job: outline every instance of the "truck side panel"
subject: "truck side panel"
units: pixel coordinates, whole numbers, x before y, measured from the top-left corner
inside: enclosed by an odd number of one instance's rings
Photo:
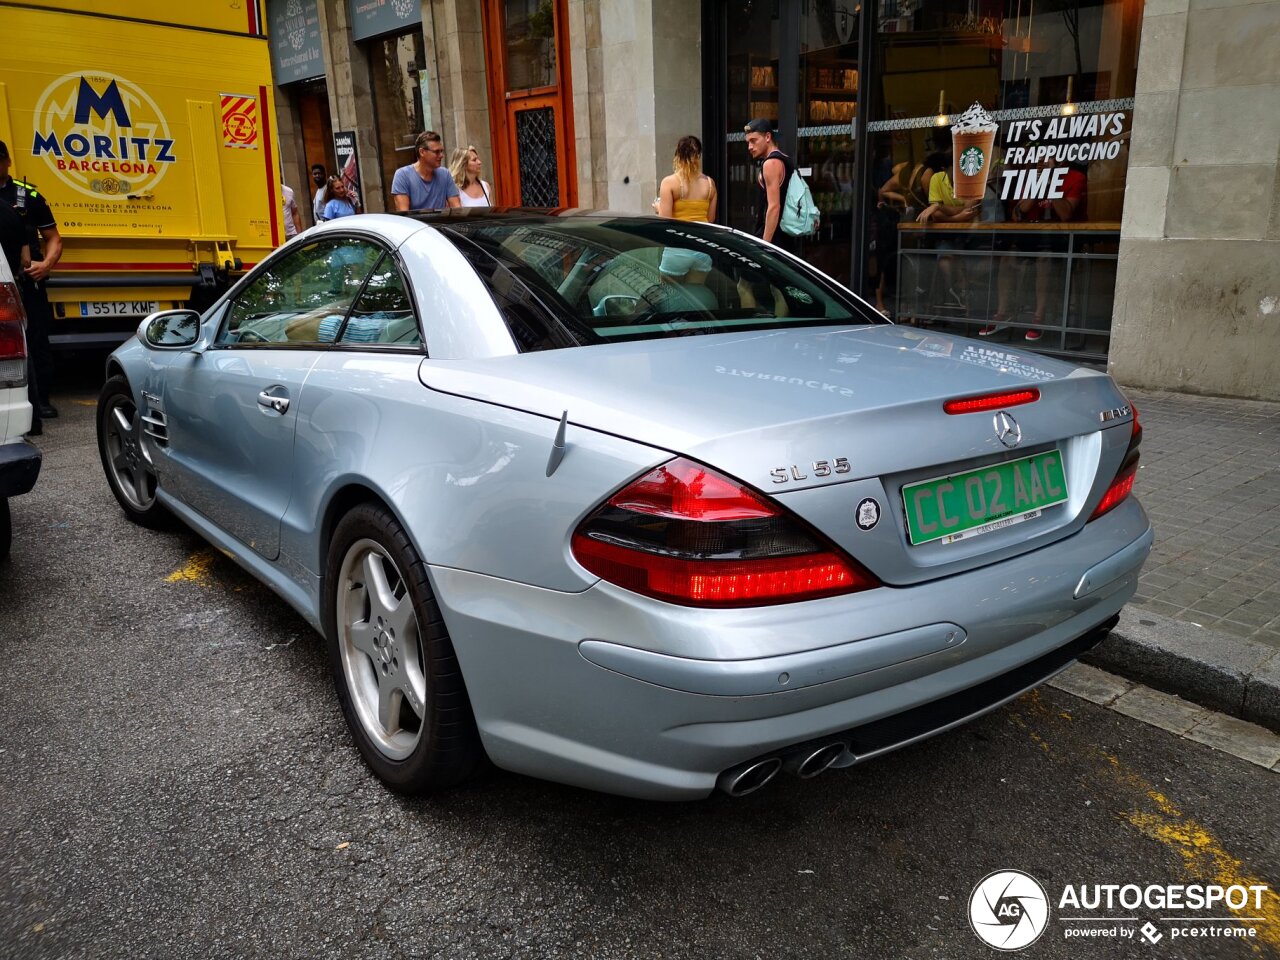
[[[264,37],[250,34],[244,0],[216,1],[172,13],[190,22],[226,24],[214,29],[0,3],[0,17],[16,38],[0,70],[0,138],[10,144],[14,176],[34,184],[50,203],[64,238],[64,259],[50,279],[54,343],[118,341],[134,329],[142,314],[210,294],[283,241],[269,54]],[[166,4],[145,0],[136,13],[168,16]]]

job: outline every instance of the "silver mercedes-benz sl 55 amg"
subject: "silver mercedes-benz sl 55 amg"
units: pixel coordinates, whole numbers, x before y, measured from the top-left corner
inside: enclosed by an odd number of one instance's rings
[[[363,760],[392,789],[411,793],[457,785],[488,761],[503,769],[617,794],[668,800],[753,792],[783,770],[804,778],[864,760],[962,723],[1045,681],[1103,638],[1132,594],[1154,535],[1132,491],[1141,433],[1136,412],[1109,376],[1036,354],[890,323],[841,286],[780,249],[726,228],[647,217],[470,209],[438,214],[352,216],[306,231],[254,269],[202,315],[182,310],[153,314],[110,359],[97,419],[105,477],[129,518],[149,526],[175,515],[286,600],[326,639],[338,697]]]

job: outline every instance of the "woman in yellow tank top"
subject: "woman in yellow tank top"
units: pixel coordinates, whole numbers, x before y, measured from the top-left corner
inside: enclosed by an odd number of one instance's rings
[[[679,139],[673,159],[673,174],[666,177],[661,181],[657,209],[660,216],[687,221],[714,222],[716,215],[717,195],[714,181],[702,172],[702,145],[697,137],[690,135]]]

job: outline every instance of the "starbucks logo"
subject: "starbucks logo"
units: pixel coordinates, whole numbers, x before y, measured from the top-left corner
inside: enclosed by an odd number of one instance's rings
[[[960,170],[967,176],[974,176],[982,170],[985,160],[982,150],[977,147],[971,146],[962,152],[959,159]]]

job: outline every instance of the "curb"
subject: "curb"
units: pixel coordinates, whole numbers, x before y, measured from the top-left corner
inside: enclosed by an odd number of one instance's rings
[[[1121,613],[1119,623],[1099,646],[1081,658],[1082,661],[1215,710],[1280,732],[1280,650],[1261,643],[1210,630],[1190,622],[1177,620],[1128,606]]]

